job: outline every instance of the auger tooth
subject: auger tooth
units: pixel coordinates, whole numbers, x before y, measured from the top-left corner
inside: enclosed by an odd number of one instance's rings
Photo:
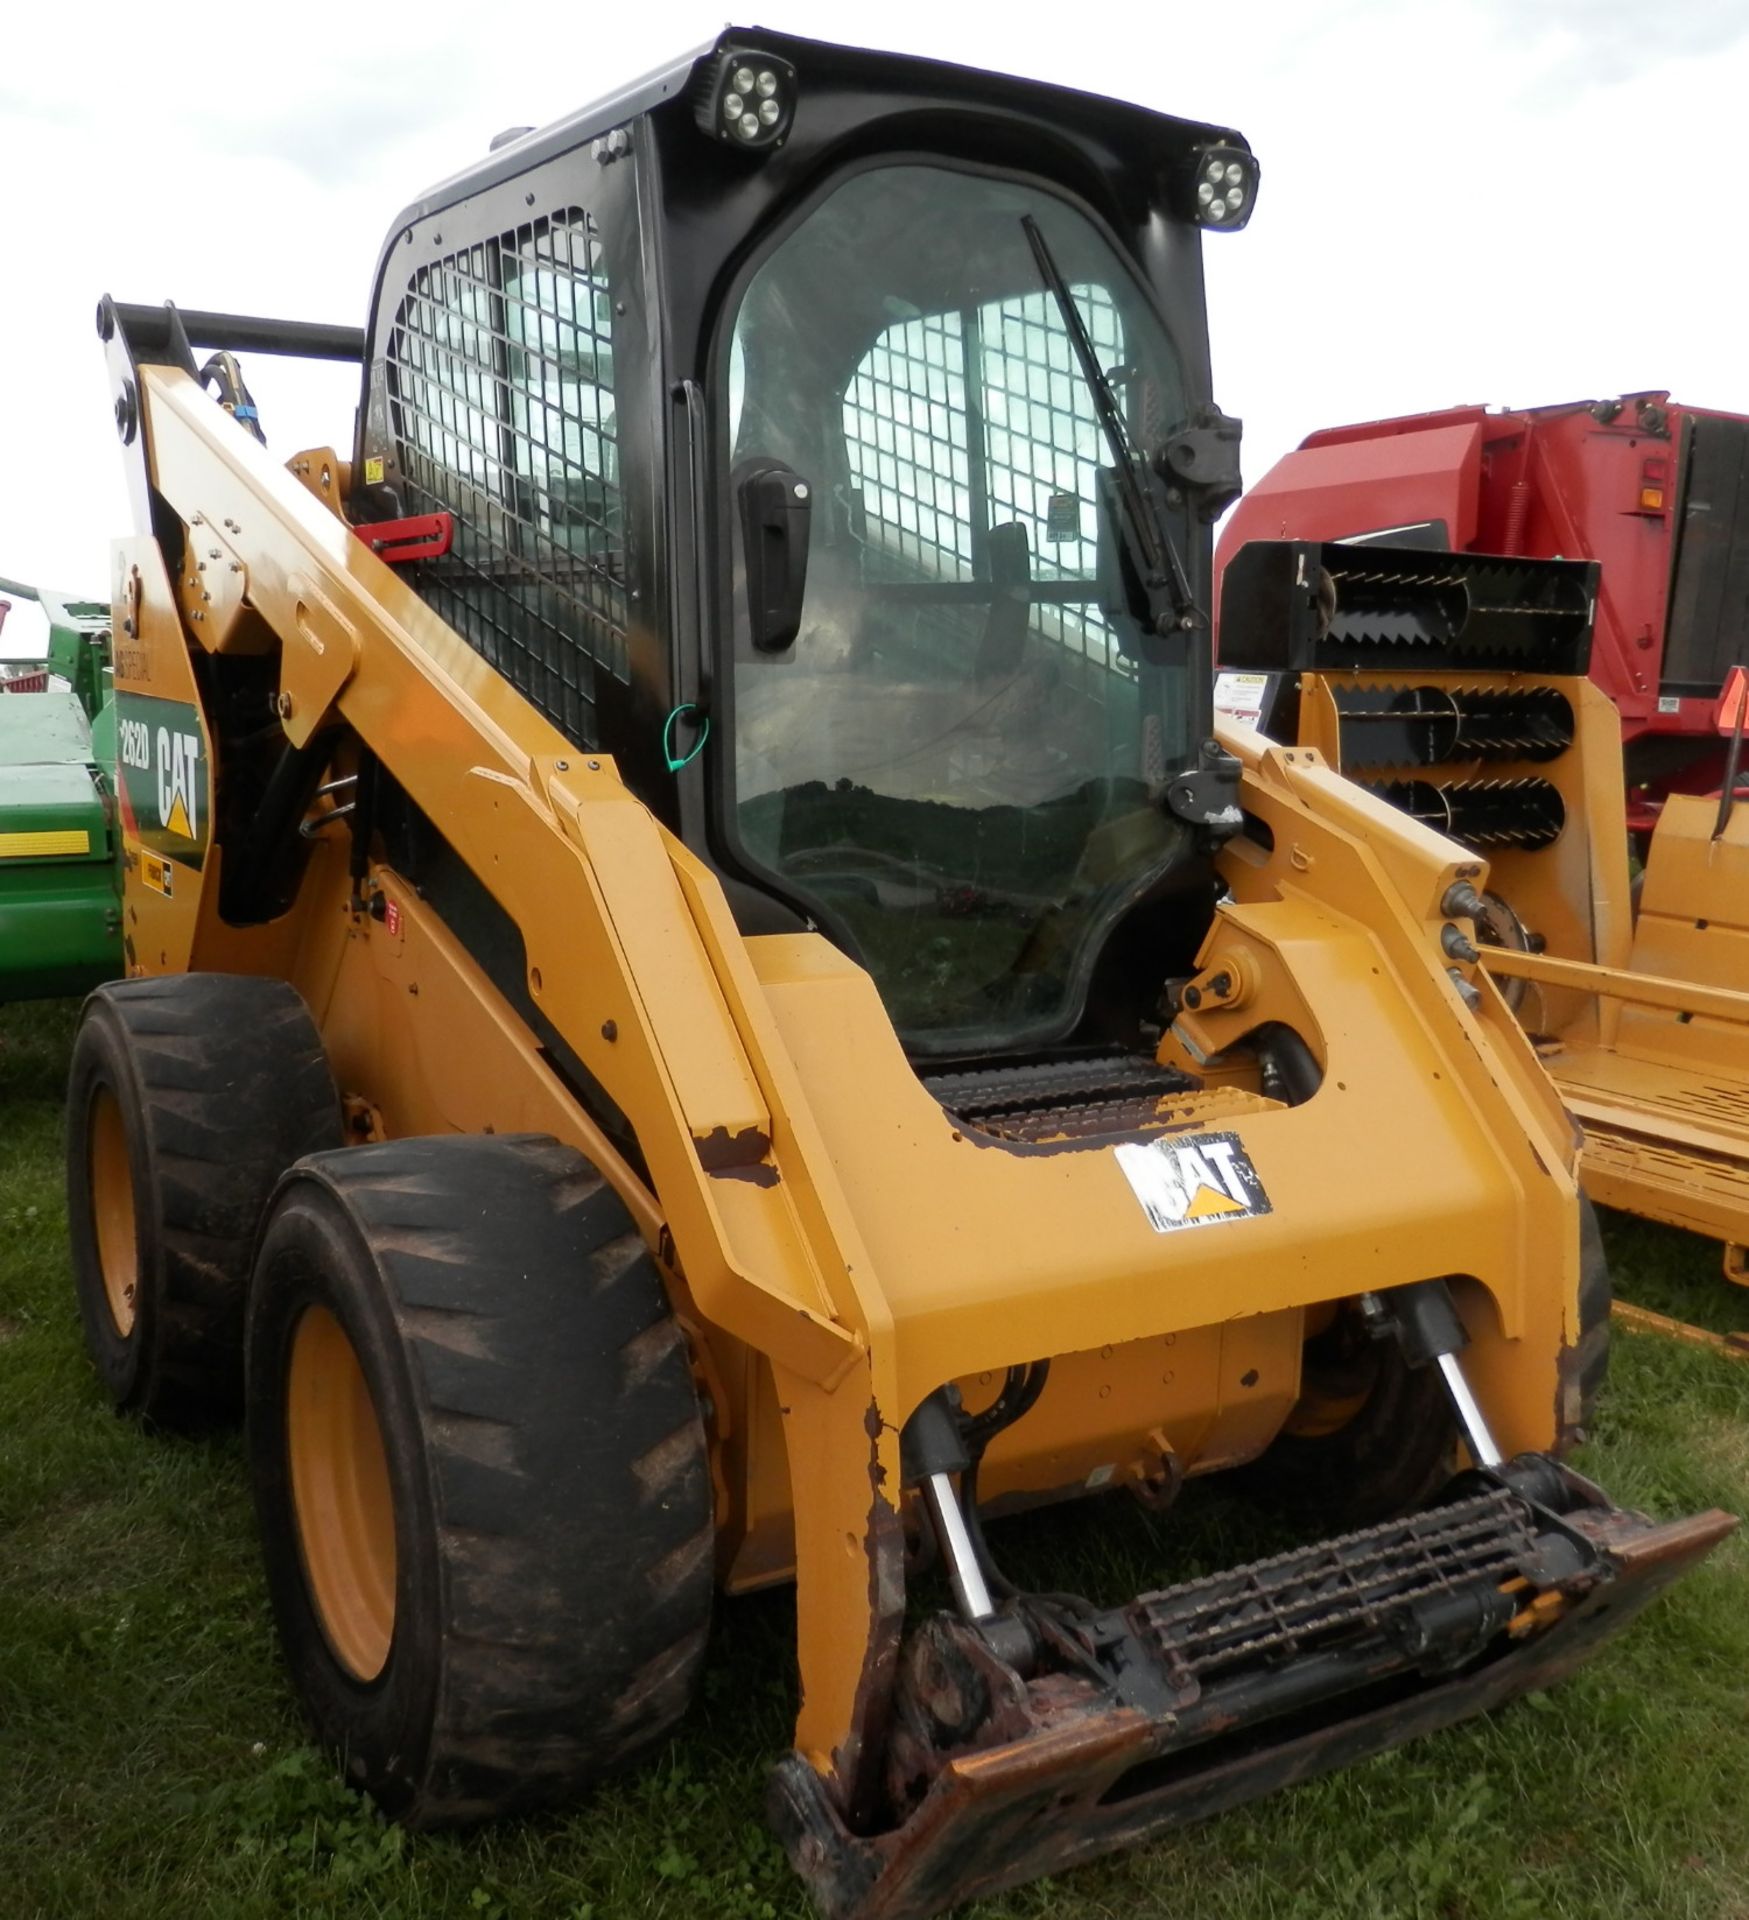
[[[1441,783],[1425,780],[1369,783],[1366,790],[1475,852],[1507,847],[1535,850],[1552,844],[1564,827],[1565,805],[1553,784],[1534,775],[1516,779]]]
[[[1573,741],[1572,706],[1559,690],[1391,685],[1332,685],[1332,698],[1343,723],[1342,756],[1345,766],[1431,766],[1479,761],[1548,760],[1559,756]]]

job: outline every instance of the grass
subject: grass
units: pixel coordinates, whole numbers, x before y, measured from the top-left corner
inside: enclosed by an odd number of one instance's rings
[[[150,1439],[108,1411],[83,1357],[69,1280],[60,1187],[60,1098],[74,1011],[57,1006],[0,1013],[0,1910],[11,1916],[378,1916],[592,1920],[801,1920],[807,1906],[760,1818],[764,1765],[784,1744],[793,1709],[793,1631],[782,1593],[724,1604],[701,1706],[653,1764],[572,1815],[461,1836],[411,1836],[381,1823],[308,1746],[278,1664],[254,1547],[243,1461],[235,1441]],[[1638,1912],[1676,1920],[1749,1920],[1749,1550],[1737,1538],[1566,1686],[1511,1709],[978,1910],[983,1920],[1557,1920]],[[1714,1504],[1749,1511],[1749,1366],[1654,1338],[1621,1335],[1600,1427],[1583,1463],[1625,1501],[1668,1514]],[[1003,1546],[1025,1577],[1131,1592],[1228,1559],[1255,1535],[1254,1517],[1215,1487],[1196,1485],[1168,1521],[1105,1505],[1022,1526]],[[1648,1304],[1724,1327],[1749,1305],[1718,1278],[1717,1248],[1629,1220],[1605,1223],[1622,1290]]]

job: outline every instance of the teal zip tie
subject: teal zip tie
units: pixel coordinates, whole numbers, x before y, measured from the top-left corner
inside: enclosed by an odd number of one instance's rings
[[[679,773],[694,760],[702,750],[710,734],[711,722],[708,714],[703,717],[697,740],[683,756],[676,758],[673,749],[673,731],[676,722],[683,714],[697,713],[696,703],[684,703],[675,707],[668,715],[663,728],[662,745],[668,770],[672,773]]]

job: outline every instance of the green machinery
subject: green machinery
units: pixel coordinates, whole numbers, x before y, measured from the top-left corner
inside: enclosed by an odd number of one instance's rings
[[[0,664],[0,1002],[79,993],[122,972],[115,777],[117,742],[111,680],[109,607],[0,579],[0,623],[14,599],[38,603],[50,627],[46,660]]]

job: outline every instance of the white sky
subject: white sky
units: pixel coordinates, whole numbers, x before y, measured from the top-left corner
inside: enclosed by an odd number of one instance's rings
[[[1254,479],[1313,427],[1466,401],[1532,405],[1662,385],[1696,403],[1749,413],[1744,200],[1749,181],[1749,6],[1738,0],[1105,0],[970,7],[939,0],[762,0],[751,16],[794,32],[997,66],[1241,128],[1263,164],[1259,210],[1245,234],[1207,242],[1217,398],[1246,421],[1246,475]],[[0,49],[0,573],[99,597],[108,590],[107,540],[130,529],[94,311],[98,295],[361,324],[381,237],[403,204],[480,154],[501,127],[552,120],[715,34],[722,0],[388,6],[308,0],[167,13],[89,0],[12,0]],[[256,355],[244,362],[274,451],[350,442],[356,381]],[[18,652],[31,623],[21,607],[0,649]]]

